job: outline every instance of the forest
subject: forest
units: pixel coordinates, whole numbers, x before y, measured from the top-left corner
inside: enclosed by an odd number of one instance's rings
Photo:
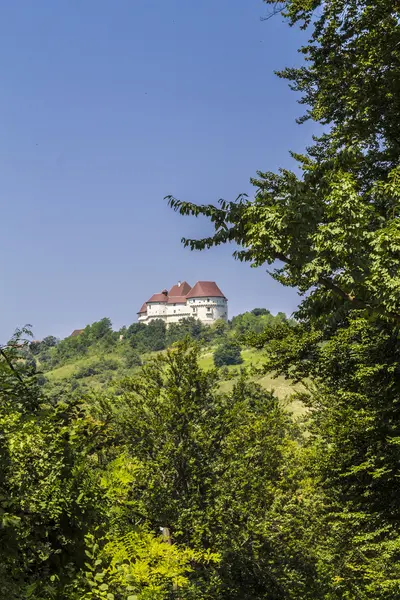
[[[269,11],[266,27],[277,17],[306,32],[308,41],[300,49],[304,64],[278,73],[297,94],[304,109],[298,125],[307,120],[323,125],[323,131],[302,154],[292,153],[294,170],[262,171],[253,176],[254,196],[200,205],[168,195],[170,208],[185,217],[207,219],[213,234],[203,239],[183,238],[184,247],[200,251],[224,244],[234,244],[234,259],[266,268],[275,281],[298,290],[302,301],[292,319],[260,308],[208,329],[192,319],[166,330],[160,322],[147,327],[134,324],[115,333],[108,318],[87,326],[82,334],[59,341],[51,336],[33,344],[28,327],[20,329],[0,351],[0,598],[15,600],[161,600],[168,599],[229,600],[386,600],[400,598],[399,472],[400,456],[400,17],[398,3],[388,0],[287,0],[283,3],[266,0]],[[288,381],[288,399],[275,393],[273,378]],[[267,387],[259,382],[268,373],[271,379]],[[294,402],[303,410],[290,410]]]

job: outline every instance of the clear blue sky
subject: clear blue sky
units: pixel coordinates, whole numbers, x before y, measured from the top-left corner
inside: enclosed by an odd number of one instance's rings
[[[61,337],[107,315],[116,327],[135,321],[138,308],[153,293],[184,279],[193,285],[197,279],[215,280],[229,299],[230,315],[260,306],[291,313],[299,301],[295,291],[282,288],[261,269],[252,269],[233,260],[230,247],[194,254],[180,245],[181,236],[202,236],[210,231],[206,222],[181,217],[170,210],[163,199],[166,193],[201,203],[233,198],[240,192],[253,192],[248,179],[257,171],[291,165],[288,149],[301,151],[311,138],[311,126],[297,126],[294,119],[302,113],[295,94],[272,71],[300,61],[296,50],[303,34],[285,25],[280,17],[261,22],[267,7],[259,0],[73,0],[23,0],[2,3],[0,10],[1,125],[0,148],[2,291],[0,298],[0,339],[4,341],[18,325],[32,323],[36,339],[51,334]]]

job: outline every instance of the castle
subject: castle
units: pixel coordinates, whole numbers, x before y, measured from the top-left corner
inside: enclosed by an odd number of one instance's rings
[[[165,288],[161,293],[156,293],[148,300],[143,305],[138,313],[138,321],[146,324],[157,319],[163,320],[167,325],[171,323],[176,323],[185,318],[192,317],[199,320],[205,324],[211,324],[220,319],[227,320],[228,312],[227,299],[214,281],[199,281],[192,287],[185,281],[174,285],[168,292]]]

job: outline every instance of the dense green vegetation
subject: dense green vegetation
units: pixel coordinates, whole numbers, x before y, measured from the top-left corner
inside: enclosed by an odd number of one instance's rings
[[[242,597],[246,590],[257,589],[260,583],[250,567],[259,546],[265,544],[257,524],[267,505],[272,505],[287,453],[294,451],[289,437],[299,435],[289,416],[274,395],[249,380],[244,372],[236,376],[229,391],[221,390],[221,372],[199,367],[200,346],[188,337],[165,352],[155,353],[135,375],[120,382],[117,394],[109,387],[104,394],[51,393],[32,369],[29,338],[24,341],[22,331],[4,348],[0,365],[0,421],[2,433],[1,480],[2,539],[0,592],[4,598],[166,598],[175,590],[181,598]],[[114,360],[104,359],[100,367],[114,369]],[[242,565],[236,564],[239,549],[245,559]],[[94,347],[98,349],[101,337],[93,337]],[[248,448],[242,465],[238,454]],[[277,550],[276,563],[267,568],[273,572],[279,561]],[[221,325],[217,325],[219,339],[224,336]],[[254,468],[246,473],[249,459]],[[231,506],[229,519],[224,507]],[[266,583],[272,575],[265,573]],[[87,375],[78,370],[79,378]]]
[[[227,341],[227,342],[220,344],[216,349],[213,356],[214,361],[214,365],[217,367],[240,364],[243,362],[240,346],[234,341]]]
[[[199,250],[232,241],[237,244],[236,258],[257,265],[271,264],[273,278],[297,289],[304,295],[294,322],[258,309],[207,329],[192,319],[166,330],[160,321],[146,327],[136,323],[115,333],[108,318],[87,327],[82,334],[59,342],[50,336],[37,345],[23,340],[28,331],[21,332],[0,352],[0,596],[8,599],[57,600],[159,600],[171,598],[230,600],[388,600],[400,598],[399,536],[400,392],[400,144],[400,25],[398,4],[385,0],[370,2],[355,0],[288,0],[283,3],[266,1],[292,25],[310,30],[310,40],[301,51],[307,59],[304,66],[281,73],[302,96],[308,118],[330,126],[303,155],[294,155],[298,171],[260,172],[254,180],[256,198],[200,206],[170,198],[171,205],[182,214],[208,217],[215,230],[208,238],[184,242]],[[301,384],[293,394],[308,410],[296,419],[273,393],[254,381],[273,372]],[[240,343],[244,365],[213,368],[215,353]],[[82,386],[82,382],[95,380],[98,385]]]
[[[49,393],[63,392],[67,389],[80,393],[95,389],[103,388],[119,381],[126,376],[131,376],[157,352],[165,350],[174,344],[187,338],[197,342],[201,350],[201,362],[203,366],[212,367],[207,358],[210,354],[217,355],[232,348],[236,359],[219,362],[217,357],[216,366],[242,364],[240,352],[247,347],[246,335],[263,331],[267,324],[275,326],[283,322],[293,323],[282,312],[274,316],[266,309],[255,309],[252,311],[236,316],[228,324],[221,320],[209,327],[192,318],[186,319],[177,324],[173,324],[167,329],[163,321],[157,320],[147,325],[134,323],[117,331],[113,331],[110,319],[106,318],[87,326],[80,335],[71,336],[59,341],[53,336],[48,336],[40,342],[36,341],[27,345],[22,354],[27,362],[41,373],[39,381]],[[260,358],[257,352],[248,353],[244,365],[254,371]],[[228,378],[239,375],[231,370]]]
[[[185,240],[186,245],[196,250],[235,241],[239,247],[234,256],[255,265],[273,264],[273,277],[284,285],[297,287],[305,296],[298,310],[296,327],[279,326],[252,337],[255,348],[267,348],[268,367],[301,381],[308,378],[314,384],[301,398],[310,408],[307,424],[307,442],[302,444],[311,489],[300,491],[301,502],[309,505],[308,530],[306,536],[299,519],[298,544],[304,544],[304,552],[313,555],[316,588],[311,598],[398,598],[400,594],[398,515],[399,511],[399,365],[400,279],[399,274],[400,148],[399,143],[400,105],[400,32],[398,4],[387,0],[372,2],[331,0],[325,3],[290,0],[281,4],[270,1],[273,10],[281,10],[291,25],[311,30],[310,40],[301,51],[307,59],[303,67],[284,70],[280,75],[289,80],[308,108],[303,119],[313,119],[331,127],[302,155],[293,155],[298,171],[261,172],[252,180],[256,189],[254,201],[241,196],[237,201],[200,206],[170,198],[171,205],[182,214],[208,216],[216,231],[204,240]],[[299,597],[310,597],[305,591]]]

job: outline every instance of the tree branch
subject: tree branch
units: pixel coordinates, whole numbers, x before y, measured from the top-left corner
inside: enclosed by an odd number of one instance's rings
[[[0,353],[3,357],[7,363],[10,368],[22,384],[24,384],[22,377],[20,375],[13,365],[12,363],[2,348],[0,348]]]
[[[400,324],[400,314],[389,312],[379,306],[375,307],[371,306],[367,303],[357,298],[353,295],[348,293],[342,289],[331,280],[325,277],[319,277],[316,282],[329,289],[343,299],[352,303],[355,307],[377,313],[383,316],[393,319]],[[282,253],[276,252],[274,256],[278,260],[289,265],[293,265],[293,261]]]

